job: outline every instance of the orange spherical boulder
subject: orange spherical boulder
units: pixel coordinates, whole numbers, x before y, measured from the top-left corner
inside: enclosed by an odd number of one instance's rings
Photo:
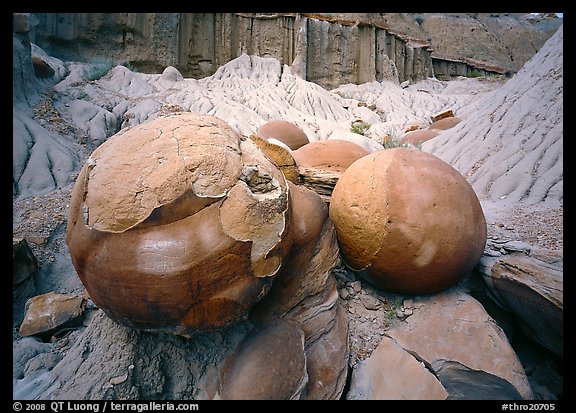
[[[428,127],[429,130],[436,130],[441,131],[445,130],[450,129],[458,124],[461,120],[457,117],[451,116],[452,117],[447,117],[436,121],[429,126]]]
[[[479,201],[473,189],[462,175],[452,167],[434,155],[412,148],[394,148],[373,153],[360,159],[350,166],[337,182],[332,195],[329,211],[330,218],[334,222],[343,259],[353,270],[361,270],[360,275],[373,284],[388,291],[409,294],[423,294],[437,292],[451,286],[465,276],[477,264],[483,253],[487,232],[485,218]]]
[[[436,129],[432,129],[426,128],[428,129],[420,129],[409,132],[401,139],[400,143],[403,144],[408,143],[416,146],[421,144],[439,135],[440,131]]]
[[[371,153],[359,145],[349,141],[337,139],[326,139],[312,142],[292,152],[293,157],[299,167],[307,168],[311,168],[337,172],[343,172],[355,161]]]
[[[256,134],[261,137],[267,139],[275,139],[285,144],[292,150],[297,149],[309,143],[309,140],[305,133],[299,127],[292,123],[285,120],[278,119],[269,121],[260,126]]]
[[[75,269],[93,301],[111,318],[124,325],[148,331],[169,332],[186,336],[216,329],[246,318],[251,308],[266,295],[291,246],[289,190],[283,174],[250,139],[243,138],[224,122],[212,116],[184,112],[153,120],[122,131],[110,138],[93,152],[81,170],[72,193],[66,239]]]

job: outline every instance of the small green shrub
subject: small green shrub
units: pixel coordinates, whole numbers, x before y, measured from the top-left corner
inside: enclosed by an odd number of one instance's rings
[[[483,76],[481,71],[477,69],[472,69],[470,75],[470,77],[474,78]]]
[[[388,149],[400,147],[414,147],[420,150],[420,145],[414,145],[410,143],[401,143],[401,137],[398,132],[394,129],[389,129],[383,139],[382,145],[383,145],[385,149]]]
[[[372,126],[368,123],[364,122],[354,122],[351,127],[351,132],[356,133],[362,135],[366,134],[364,133]]]
[[[98,80],[104,76],[112,69],[113,65],[112,61],[101,61],[97,62],[92,62],[90,67],[86,69],[86,76],[89,81],[93,81]]]

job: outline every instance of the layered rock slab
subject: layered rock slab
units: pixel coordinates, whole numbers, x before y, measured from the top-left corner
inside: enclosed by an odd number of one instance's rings
[[[533,394],[524,369],[503,331],[488,314],[479,302],[467,294],[453,290],[450,290],[427,297],[422,300],[423,305],[402,323],[387,331],[386,335],[393,339],[404,349],[431,365],[438,359],[456,361],[474,370],[480,370],[502,378],[514,386],[523,399],[532,399]]]
[[[537,343],[558,355],[563,357],[563,255],[553,251],[535,249],[527,255],[522,253],[514,253],[497,258],[483,258],[481,263],[482,277],[491,298],[501,307],[512,314],[519,322],[525,334]]]
[[[435,376],[420,362],[402,348],[392,339],[384,337],[369,358],[359,363],[355,368],[352,374],[350,389],[346,397],[349,400],[445,400],[448,396],[447,392]]]

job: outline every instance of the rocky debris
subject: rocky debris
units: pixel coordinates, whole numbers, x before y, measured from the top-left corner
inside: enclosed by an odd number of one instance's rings
[[[20,379],[24,378],[27,362],[40,354],[42,354],[51,351],[52,347],[51,343],[45,343],[35,337],[24,337],[16,341],[13,341],[13,377],[16,379]]]
[[[528,250],[528,255],[524,251],[516,252],[519,248],[510,242],[501,244],[501,248],[510,253],[494,259],[482,259],[481,264],[481,271],[490,295],[498,304],[518,318],[526,335],[559,356],[563,356],[563,256],[554,251],[538,250]]]
[[[261,125],[256,132],[257,135],[266,139],[275,139],[281,141],[292,150],[296,150],[301,147],[309,143],[309,140],[305,133],[297,125],[282,119],[273,119]]]
[[[471,369],[459,362],[438,359],[434,361],[431,366],[436,376],[448,393],[447,400],[522,400],[522,397],[516,388],[507,381],[499,377],[484,371]]]
[[[15,384],[13,394],[15,399],[65,399],[86,400],[109,399],[147,399],[164,400],[206,399],[210,391],[212,395],[216,386],[210,379],[215,379],[214,366],[220,365],[230,351],[234,349],[252,327],[245,322],[213,333],[206,333],[191,340],[171,334],[163,334],[142,332],[117,324],[98,309],[97,316],[65,353],[63,359],[50,371],[24,378]],[[126,374],[128,379],[116,384],[116,378]]]
[[[427,368],[423,363],[403,349],[392,339],[384,336],[370,357],[356,365],[352,373],[350,389],[346,396],[346,400],[445,400],[449,395],[438,379]]]
[[[364,307],[368,310],[379,310],[382,304],[381,301],[374,297],[367,295],[365,295],[361,297],[361,301]]]
[[[506,335],[478,301],[467,294],[454,290],[447,291],[419,299],[420,307],[405,321],[386,331],[386,336],[393,338],[400,346],[426,363],[431,364],[440,359],[458,362],[474,370],[481,370],[501,378],[511,383],[524,399],[531,399],[533,394],[525,372]],[[420,338],[427,337],[426,341]]]
[[[376,288],[362,279],[357,272],[352,271],[340,261],[332,271],[337,281],[339,294],[341,302],[347,312],[349,331],[349,338],[350,352],[348,364],[352,369],[360,362],[368,358],[377,347],[383,336],[388,329],[410,316],[416,310],[417,304],[413,302],[410,308],[403,306],[403,296]],[[401,317],[397,317],[400,312]]]
[[[39,195],[28,197],[13,203],[13,235],[17,238],[25,239],[38,262],[38,270],[34,280],[36,289],[35,295],[43,294],[52,291],[63,293],[69,293],[82,294],[85,290],[76,273],[71,261],[65,239],[67,210],[70,204],[70,196],[72,188],[72,184],[65,187]]]
[[[524,244],[521,252],[529,253],[533,249],[541,249],[561,252],[563,248],[563,232],[564,226],[563,207],[551,208],[543,206],[531,206],[519,205],[514,208],[500,209],[495,203],[484,200],[482,202],[483,208],[491,217],[489,224],[490,234],[487,241],[486,251],[493,256],[500,256],[512,251],[512,245],[515,245],[514,250],[518,251],[517,247],[518,243]]]
[[[17,238],[13,238],[13,295],[13,325],[19,325],[22,321],[24,313],[24,307],[27,300],[36,294],[36,290],[34,280],[34,276],[38,270],[38,262],[26,239]]]
[[[486,223],[480,203],[467,181],[455,170],[437,157],[412,148],[394,148],[371,154],[356,161],[341,176],[333,191],[330,204],[330,217],[335,225],[342,255],[347,264],[354,270],[365,270],[359,274],[371,283],[385,290],[405,294],[422,294],[440,291],[456,283],[475,267],[482,255],[486,241]],[[454,210],[461,211],[456,216]]]
[[[46,340],[61,330],[75,327],[82,324],[86,302],[86,297],[78,295],[50,292],[31,298],[26,302],[24,318],[19,330],[20,335],[24,337],[29,336],[36,336]]]

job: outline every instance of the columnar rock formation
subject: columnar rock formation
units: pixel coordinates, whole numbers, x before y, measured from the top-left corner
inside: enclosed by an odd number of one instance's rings
[[[219,67],[245,53],[278,59],[283,64],[294,65],[296,75],[329,89],[345,83],[363,83],[376,80],[417,81],[433,74],[428,42],[404,38],[383,26],[357,21],[331,18],[323,15],[294,13],[282,14],[229,13],[39,13],[35,15],[37,22],[31,40],[52,55],[71,60],[111,59],[116,64],[130,64],[141,71],[158,73],[168,66],[174,66],[186,77],[201,78],[214,74]]]

